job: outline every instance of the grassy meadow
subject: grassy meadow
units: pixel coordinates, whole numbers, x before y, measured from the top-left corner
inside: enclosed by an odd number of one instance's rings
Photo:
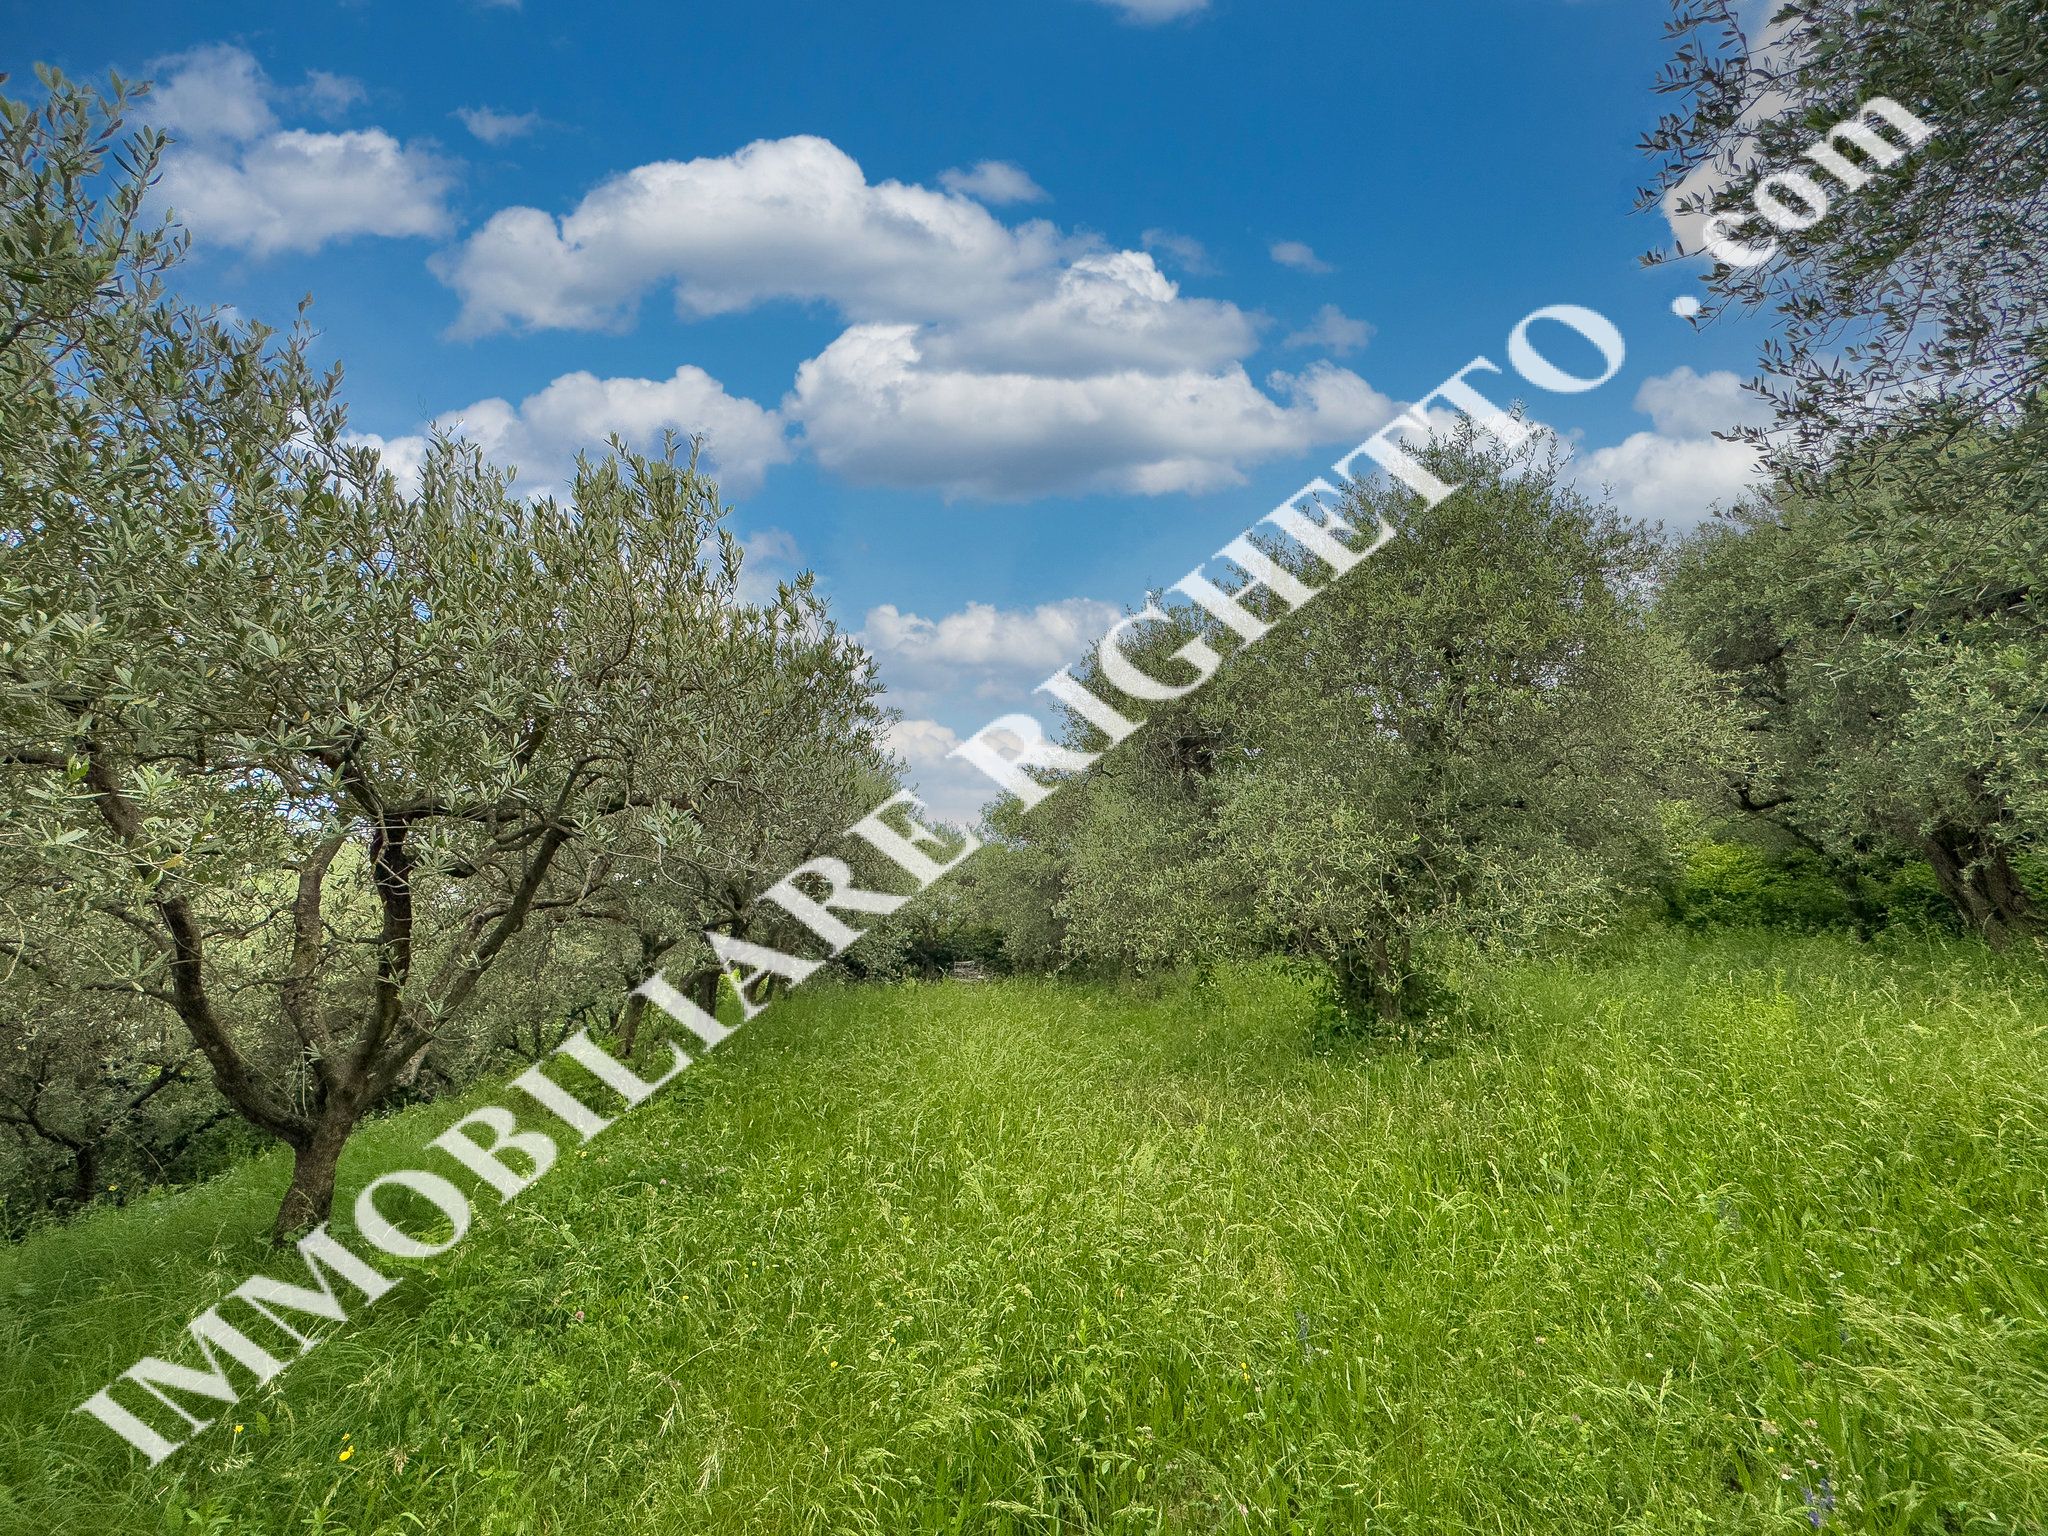
[[[1511,964],[1463,975],[1458,1023],[1427,1043],[1313,1045],[1310,994],[1278,969],[1115,986],[1023,981],[810,991],[780,1006],[501,1212],[480,1201],[478,1229],[156,1471],[69,1409],[143,1352],[169,1354],[187,1317],[259,1267],[285,1165],[264,1157],[206,1185],[97,1213],[0,1254],[0,1532],[76,1536],[155,1532],[622,1536],[646,1532],[2004,1532],[2048,1528],[2048,978],[1969,947],[1863,947],[1843,939],[1655,934],[1591,961]],[[344,1163],[344,1196],[457,1118],[447,1102],[372,1125]]]

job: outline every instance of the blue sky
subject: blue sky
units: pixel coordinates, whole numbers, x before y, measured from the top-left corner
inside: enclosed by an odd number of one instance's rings
[[[1631,207],[1666,46],[1659,0],[1465,0],[1432,6],[1310,0],[902,0],[593,6],[442,0],[53,7],[10,3],[1,63],[19,85],[36,59],[88,77],[113,69],[163,82],[153,109],[176,138],[163,193],[195,232],[186,295],[281,324],[309,293],[324,355],[344,362],[353,424],[407,463],[428,423],[460,427],[544,486],[610,429],[651,443],[663,427],[703,431],[763,576],[813,567],[843,623],[865,635],[906,718],[900,745],[943,811],[964,812],[972,790],[942,750],[1078,653],[1120,607],[1183,572],[1408,402],[1547,303],[1584,303],[1612,317],[1630,343],[1625,373],[1592,394],[1531,402],[1628,511],[1686,525],[1744,483],[1748,452],[1711,436],[1751,414],[1737,388],[1756,341],[1738,325],[1697,333],[1669,311],[1691,274],[1636,263],[1668,230]]]

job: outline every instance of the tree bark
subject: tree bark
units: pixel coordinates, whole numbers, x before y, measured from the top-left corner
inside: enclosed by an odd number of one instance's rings
[[[647,1001],[643,995],[636,992],[628,996],[621,1015],[621,1023],[618,1041],[620,1055],[629,1060],[633,1057],[639,1029],[646,1011]]]
[[[160,881],[152,900],[166,941],[172,1006],[207,1061],[222,1096],[251,1124],[288,1141],[299,1125],[291,1111],[264,1091],[215,1010],[209,988],[202,926],[191,902],[168,881]],[[88,743],[86,783],[93,791],[103,821],[124,845],[134,849],[140,841],[142,818],[94,743]]]
[[[91,1142],[82,1142],[72,1146],[73,1164],[73,1183],[70,1197],[80,1208],[90,1204],[99,1188],[100,1155],[98,1146]]]
[[[1992,848],[1981,862],[1977,872],[1980,885],[1993,912],[2001,935],[1992,941],[2001,948],[2019,939],[2041,936],[2048,928],[2048,921],[2035,905],[2011,864],[2005,849],[2001,846]]]
[[[1366,951],[1346,953],[1336,965],[1339,1006],[1357,1024],[1376,1023],[1383,1028],[1397,1024],[1402,1016],[1403,992],[1401,978],[1396,974],[1385,939],[1377,938],[1369,942]]]
[[[629,995],[621,1016],[619,1048],[621,1056],[631,1060],[635,1049],[639,1030],[646,1014],[647,1002],[643,995],[636,993]],[[720,972],[714,968],[695,972],[684,981],[680,990],[706,1012],[715,1016]]]
[[[339,1158],[359,1116],[329,1107],[304,1136],[292,1138],[293,1172],[273,1226],[272,1245],[281,1248],[293,1236],[330,1218]]]
[[[640,1026],[645,1016],[647,1004],[645,997],[637,993],[629,994],[620,1017],[619,1049],[621,1055],[630,1060],[633,1055]],[[651,978],[656,974],[661,957],[677,940],[643,930],[638,935],[641,953],[638,974],[643,978]]]
[[[1981,935],[1994,949],[2005,949],[2018,939],[2041,935],[2045,922],[2013,869],[2004,847],[1989,843],[1981,834],[1944,829],[1920,838],[1920,844],[1942,888],[1971,930]]]

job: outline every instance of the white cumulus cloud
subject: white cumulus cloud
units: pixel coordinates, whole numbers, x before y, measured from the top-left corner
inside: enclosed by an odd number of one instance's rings
[[[956,731],[936,721],[906,718],[895,722],[888,731],[885,739],[890,750],[912,766],[929,767],[940,762],[959,744],[961,738]]]
[[[896,722],[887,733],[886,746],[905,763],[907,784],[924,801],[933,821],[971,829],[979,820],[983,811],[997,796],[997,790],[979,770],[948,755],[962,740],[956,731],[935,720],[906,718]]]
[[[1276,263],[1293,269],[1311,273],[1322,274],[1332,272],[1335,268],[1318,256],[1310,246],[1300,241],[1286,240],[1273,243],[1269,248],[1269,254]]]
[[[1049,226],[1035,223],[1011,230],[970,197],[892,181],[869,185],[858,163],[825,139],[803,136],[750,144],[733,155],[647,164],[605,182],[561,218],[528,206],[500,210],[458,248],[437,258],[435,269],[463,300],[457,332],[473,336],[504,328],[612,328],[629,321],[639,297],[652,286],[671,287],[680,313],[697,316],[739,311],[771,299],[823,300],[853,318],[899,318],[905,311],[969,314],[1002,302],[1055,259],[1059,242]]]
[[[598,454],[613,434],[642,451],[658,450],[665,431],[685,439],[701,434],[706,440],[703,463],[727,494],[743,495],[758,487],[767,469],[793,456],[781,417],[752,401],[728,395],[718,381],[694,366],[682,366],[669,379],[601,378],[587,372],[566,373],[516,405],[494,397],[439,415],[421,432],[387,439],[365,434],[359,439],[381,449],[388,467],[403,481],[415,478],[432,430],[476,443],[490,460],[519,470],[518,488],[529,495],[564,489],[578,453]],[[765,545],[759,551],[762,560],[794,556]]]
[[[1078,378],[944,367],[927,358],[917,326],[854,327],[800,368],[786,412],[802,422],[806,442],[823,466],[861,483],[935,488],[949,496],[1008,500],[1051,494],[1110,491],[1149,495],[1215,490],[1242,482],[1244,464],[1301,453],[1316,444],[1343,440],[1360,426],[1359,404],[1375,396],[1364,381],[1335,369],[1292,378],[1296,399],[1285,406],[1259,390],[1239,363],[1211,371],[1147,372],[1129,369]]]
[[[309,71],[298,95],[310,109],[323,117],[338,117],[367,99],[367,91],[361,82],[353,78],[315,69]]]
[[[1123,614],[1116,604],[1077,597],[1024,609],[1004,609],[978,601],[935,619],[904,611],[890,603],[873,608],[866,614],[858,638],[875,658],[879,672],[894,697],[920,704],[940,696],[956,699],[1009,700],[1021,709],[1028,701],[1028,690],[1063,664],[1078,661],[1099,636]]]
[[[985,160],[978,163],[970,170],[950,169],[940,173],[940,182],[947,190],[992,205],[1045,201],[1050,195],[1021,168],[1009,162]]]
[[[823,466],[858,482],[937,489],[948,496],[1008,500],[1051,494],[1108,491],[1151,495],[1214,490],[1242,482],[1245,466],[1362,435],[1393,415],[1393,404],[1356,375],[1327,363],[1267,380],[1280,399],[1257,388],[1239,360],[1257,346],[1257,325],[1232,304],[1184,298],[1144,252],[1081,257],[1060,273],[1051,292],[1032,303],[967,322],[926,326],[911,323],[855,325],[801,367],[784,407]]]
[[[1357,376],[1328,365],[1255,383],[1244,361],[1258,350],[1265,317],[1181,291],[1147,251],[1113,250],[1040,221],[1008,226],[963,192],[869,179],[856,162],[822,138],[754,142],[732,155],[642,166],[598,187],[560,218],[536,208],[503,209],[435,267],[463,300],[457,332],[478,333],[508,326],[590,328],[624,324],[645,292],[666,288],[685,317],[727,313],[778,300],[831,305],[848,327],[818,354],[799,364],[781,409],[823,467],[862,483],[937,490],[946,496],[1009,500],[1062,492],[1199,492],[1239,483],[1247,466],[1369,431],[1392,407]],[[1361,324],[1337,313],[1321,318],[1334,349],[1356,344]],[[985,191],[993,179],[987,162],[972,172]]]
[[[884,605],[869,610],[857,637],[874,658],[892,704],[906,713],[890,734],[890,747],[908,764],[910,781],[941,818],[969,826],[998,792],[982,772],[946,755],[961,742],[961,731],[973,731],[998,714],[1020,711],[1040,715],[1050,726],[1057,718],[1053,704],[1030,691],[1061,666],[1078,662],[1125,610],[1109,602],[1079,597],[1015,610],[977,602],[934,619]],[[958,722],[958,730],[937,717]]]
[[[1718,370],[1702,375],[1686,365],[1645,380],[1634,398],[1634,408],[1650,416],[1657,432],[1674,437],[1705,436],[1743,426],[1767,426],[1774,419],[1769,401],[1744,388],[1743,380],[1730,370]]]
[[[150,122],[182,141],[244,142],[275,129],[271,84],[252,55],[238,47],[222,44],[204,46],[157,60],[152,66],[154,81],[143,110]]]
[[[168,155],[158,192],[177,218],[203,240],[242,247],[261,257],[284,251],[310,252],[331,241],[359,235],[435,237],[451,225],[444,198],[454,178],[434,157],[404,146],[380,128],[336,133],[289,130],[271,134],[228,155],[189,153]]]
[[[1162,251],[1185,273],[1192,276],[1213,275],[1217,269],[1206,247],[1193,237],[1162,228],[1149,228],[1142,233],[1141,242],[1146,251]]]
[[[380,127],[330,133],[278,127],[273,105],[280,95],[251,55],[238,47],[215,45],[157,61],[160,83],[147,100],[147,115],[178,141],[166,155],[156,195],[201,241],[239,247],[259,256],[312,249],[352,236],[432,237],[452,228],[446,200],[455,178],[452,169],[430,150],[402,143]],[[299,93],[321,111],[342,110],[360,95],[360,86],[316,71]]]
[[[515,113],[503,112],[488,107],[458,108],[454,114],[474,137],[487,144],[497,145],[528,134],[541,123],[538,112]]]
[[[1398,412],[1399,406],[1351,370],[1320,360],[1298,373],[1276,371],[1268,375],[1268,386],[1286,396],[1309,435],[1305,447],[1360,438],[1390,421]]]
[[[1158,24],[1198,13],[1208,8],[1209,0],[1097,0],[1097,3],[1113,7],[1122,13],[1126,20],[1140,24]]]
[[[1610,489],[1620,510],[1676,532],[1703,522],[1715,506],[1732,503],[1754,484],[1758,465],[1756,451],[1747,445],[1711,438],[1672,438],[1645,431],[1586,455],[1579,479]]]
[[[1323,305],[1309,324],[1287,336],[1283,344],[1289,348],[1320,347],[1342,357],[1367,345],[1374,333],[1374,328],[1367,322],[1347,316],[1335,305]]]
[[[1239,359],[1258,345],[1255,320],[1227,302],[1185,298],[1146,253],[1124,251],[1080,257],[1058,273],[1049,292],[1027,303],[935,329],[925,343],[927,359],[936,365],[1069,378],[1127,369],[1162,372],[1215,369]]]
[[[1633,433],[1620,443],[1582,455],[1576,477],[1581,483],[1611,491],[1619,509],[1676,533],[1701,523],[1716,506],[1729,505],[1756,485],[1760,468],[1760,453],[1748,443],[1726,441],[1712,434],[1748,425],[1768,425],[1769,406],[1744,390],[1738,376],[1724,369],[1703,375],[1683,366],[1644,381],[1634,400],[1636,409],[1651,417],[1655,430]]]

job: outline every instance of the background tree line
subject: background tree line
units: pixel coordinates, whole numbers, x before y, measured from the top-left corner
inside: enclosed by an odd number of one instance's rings
[[[1732,917],[1859,928],[1932,921],[2007,946],[2043,938],[2048,816],[2048,475],[2048,225],[2048,12],[2035,0],[1802,0],[1776,8],[1753,38],[1725,0],[1679,0],[1671,26],[1676,58],[1662,85],[1677,103],[1644,142],[1659,168],[1643,204],[1727,210],[1873,96],[1891,96],[1939,126],[1935,139],[1849,193],[1767,265],[1709,271],[1709,313],[1763,309],[1777,317],[1753,386],[1777,404],[1777,426],[1745,434],[1762,450],[1767,487],[1667,548],[1563,481],[1555,464],[1487,454],[1469,435],[1433,449],[1460,495],[1432,509],[1402,491],[1352,490],[1348,518],[1397,522],[1402,536],[1187,703],[1156,711],[1149,731],[1038,812],[998,811],[971,905],[1001,933],[1001,958],[1019,968],[1164,966],[1247,950],[1305,956],[1329,966],[1341,1016],[1382,1022],[1427,1012],[1458,947],[1582,937],[1633,907],[1693,921]]]

